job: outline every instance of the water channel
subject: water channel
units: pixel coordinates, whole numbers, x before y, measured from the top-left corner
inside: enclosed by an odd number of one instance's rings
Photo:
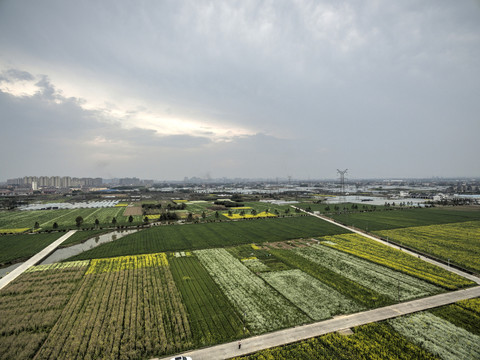
[[[99,245],[120,239],[121,238],[139,230],[124,230],[122,231],[116,231],[101,235],[96,236],[80,244],[79,244],[64,248],[60,248],[56,250],[41,262],[40,264],[49,264],[62,261],[68,258],[79,254],[83,252],[91,249]],[[1,278],[23,263],[17,263],[8,267],[0,269],[0,278]]]

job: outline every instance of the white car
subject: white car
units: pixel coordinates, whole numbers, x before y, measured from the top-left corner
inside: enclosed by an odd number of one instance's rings
[[[170,360],[192,360],[192,358],[191,357],[179,356],[177,357],[175,357]]]

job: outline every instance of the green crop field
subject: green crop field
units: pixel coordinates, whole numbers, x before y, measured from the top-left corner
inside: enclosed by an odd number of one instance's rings
[[[294,206],[298,207],[305,210],[309,209],[312,211],[318,211],[322,213],[333,213],[337,211],[343,211],[344,208],[349,211],[357,212],[362,211],[379,211],[383,210],[386,206],[380,205],[360,204],[346,203],[334,204],[330,204],[322,203],[320,204],[308,202],[303,202],[305,203],[294,204]]]
[[[339,234],[347,231],[314,217],[292,217],[290,218],[272,219],[194,224],[163,226],[152,227],[124,237],[114,242],[104,244],[71,258],[76,260],[135,254],[139,254],[170,251],[198,249],[229,246],[254,242],[261,243],[271,241],[279,241],[296,238]]]
[[[53,233],[47,234],[41,233],[43,234],[31,234],[9,235],[0,236],[0,267],[6,265],[28,259],[30,257],[36,254],[64,234],[65,233]]]
[[[376,231],[408,227],[471,221],[474,220],[480,220],[480,207],[439,207],[437,208],[422,208],[398,210],[391,210],[357,213],[347,214],[331,215],[332,218],[341,223],[361,229],[369,231]]]
[[[428,253],[432,254],[446,261],[449,260],[461,266],[480,273],[480,221],[464,221],[466,222],[444,224],[404,228],[374,232],[383,237],[419,250]]]
[[[182,296],[183,301],[187,309],[190,325],[192,329],[193,338],[196,344],[200,346],[230,341],[243,336],[243,323],[242,319],[238,313],[230,304],[228,300],[215,283],[195,256],[184,256],[182,257],[174,257],[168,258],[173,276]]]
[[[113,207],[109,208],[85,209],[40,210],[32,211],[0,211],[0,232],[4,229],[32,229],[37,221],[41,230],[51,230],[55,221],[60,229],[71,228],[76,228],[76,218],[80,215],[83,219],[82,227],[93,227],[97,218],[99,221],[99,226],[112,226],[112,220],[114,216],[117,221],[116,225],[124,225],[128,224],[128,217],[122,215],[126,207]],[[134,216],[134,220],[135,224],[142,222],[142,216]]]

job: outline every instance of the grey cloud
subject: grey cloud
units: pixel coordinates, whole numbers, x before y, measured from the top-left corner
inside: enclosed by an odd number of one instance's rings
[[[16,69],[10,69],[3,71],[0,75],[0,81],[4,81],[11,82],[15,80],[34,80],[34,76],[28,72],[27,71],[23,71]]]
[[[42,112],[26,114],[28,108],[13,110],[25,118],[25,123],[38,130],[44,113],[51,130],[44,135],[51,139],[66,133],[69,125],[79,142],[100,135],[113,143],[123,141],[131,155],[147,149],[158,159],[169,148],[172,164],[161,162],[163,166],[180,177],[205,173],[200,167],[211,168],[213,176],[237,172],[249,177],[261,172],[294,172],[321,176],[328,168],[357,167],[359,176],[404,175],[441,175],[446,172],[468,174],[480,172],[474,156],[480,149],[472,134],[479,134],[480,23],[478,2],[425,1],[380,2],[308,1],[183,2],[173,1],[131,3],[121,2],[63,2],[31,3],[27,12],[21,2],[5,1],[0,3],[0,32],[7,35],[0,40],[6,62],[32,63],[47,75],[59,68],[91,81],[92,86],[101,86],[160,107],[175,116],[219,123],[226,127],[239,125],[257,131],[259,135],[235,139],[228,143],[211,143],[207,131],[196,136],[158,137],[154,132],[140,129],[125,130],[100,113],[78,110],[79,99],[63,99],[61,107],[41,102],[61,95],[46,78],[39,82],[44,99],[30,99]],[[131,116],[150,109],[132,109]],[[137,172],[144,162],[136,160]]]

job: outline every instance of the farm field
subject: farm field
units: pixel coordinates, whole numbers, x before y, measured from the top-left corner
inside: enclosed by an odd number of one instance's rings
[[[339,234],[347,231],[317,218],[304,216],[275,219],[264,219],[260,220],[190,224],[152,227],[124,237],[114,242],[101,245],[91,250],[87,251],[72,258],[69,260],[77,260],[94,258],[170,251],[187,250],[220,247],[249,243],[253,241],[260,243],[271,241],[279,241],[296,238]]]
[[[406,254],[360,236],[313,217],[297,216],[271,219],[213,222],[152,227],[100,246],[74,257],[75,261],[33,267],[0,292],[0,358],[50,358],[146,359],[171,354],[324,319],[470,286],[471,282]],[[399,358],[403,359],[468,358],[467,354],[478,355],[480,304],[476,299],[436,309],[403,321],[389,321],[354,328],[352,335],[331,334],[297,344],[269,350],[245,357],[253,359],[312,358],[312,353],[321,358]],[[477,235],[480,220],[422,226],[446,227],[445,234],[468,229]],[[82,230],[70,243],[76,243],[99,232]],[[61,233],[28,235],[14,235],[16,239]],[[434,336],[439,330],[449,339]],[[478,257],[470,251],[472,263]],[[459,337],[463,338],[456,343],[451,341]],[[384,212],[401,213],[409,210]]]
[[[1,328],[21,327],[21,331],[2,332],[0,340],[7,344],[4,358],[8,359],[21,348],[25,347],[25,358],[60,358],[145,359],[218,343],[353,312],[395,302],[397,294],[385,280],[385,273],[401,280],[402,298],[417,297],[443,290],[421,280],[324,245],[315,245],[315,239],[279,242],[260,245],[248,244],[225,248],[100,258],[90,260],[35,266],[0,292],[0,319],[8,319],[8,324]],[[327,342],[346,350],[348,346],[368,346],[384,338],[395,343],[393,352],[407,346],[407,353],[424,350],[383,323],[378,336],[371,330],[345,338],[335,335]],[[8,312],[14,310],[22,315],[22,308],[43,297],[30,311],[33,315],[23,316],[17,325]],[[46,321],[40,328],[27,322],[36,316]],[[478,311],[478,304],[468,304],[462,311]],[[349,267],[360,274],[352,278]],[[376,279],[379,284],[371,291],[370,286]],[[338,274],[338,268],[342,268],[347,274]],[[42,284],[52,284],[47,291]],[[371,336],[373,343],[363,343]],[[45,293],[37,296],[38,290]],[[323,261],[319,267],[319,256]],[[27,338],[32,341],[26,346]]]
[[[232,256],[224,249],[210,249],[194,251],[202,264],[222,290],[227,297],[234,305],[239,312],[245,314],[245,319],[248,327],[256,333],[261,333],[304,323],[309,322],[309,318],[301,311],[282,296],[270,287],[259,277],[254,274],[237,259]]]
[[[480,220],[480,207],[437,207],[435,208],[422,208],[398,210],[380,211],[347,214],[331,215],[333,219],[349,226],[354,226],[360,229],[370,231],[377,231],[409,227],[472,221]]]
[[[0,359],[28,359],[33,357],[47,337],[50,331],[57,321],[84,273],[89,262],[85,263],[65,263],[62,269],[46,269],[42,271],[31,271],[24,274],[15,281],[11,283],[0,292]]]
[[[480,221],[464,221],[466,222],[405,228],[392,230],[376,231],[375,234],[391,240],[433,255],[438,257],[446,261],[451,261],[465,268],[470,269],[476,272],[480,272],[480,244],[478,240],[480,237]]]
[[[324,214],[331,214],[344,209],[348,209],[348,211],[352,211],[356,212],[363,211],[379,211],[383,210],[386,206],[380,205],[360,204],[347,203],[333,204],[327,204],[323,203],[319,204],[315,203],[305,202],[304,203],[294,204],[294,206],[298,207],[304,210],[318,211]]]
[[[119,207],[103,208],[91,209],[93,208],[75,209],[45,210],[25,211],[0,211],[0,232],[5,232],[10,229],[32,229],[37,221],[40,227],[39,230],[51,230],[55,221],[59,229],[72,228],[76,228],[76,224],[75,220],[78,216],[82,217],[84,221],[81,227],[93,227],[97,218],[101,226],[111,226],[113,217],[117,219],[117,225],[128,224],[128,217],[124,217],[123,214],[125,207]],[[142,223],[142,216],[134,216],[134,223]]]
[[[36,359],[61,358],[100,358],[104,359],[133,358],[146,358],[167,353],[176,352],[192,346],[192,336],[185,308],[168,266],[168,262],[165,254],[150,255],[93,260],[64,310],[36,355]]]
[[[266,272],[260,275],[265,281],[286,298],[308,315],[313,320],[321,320],[330,318],[335,315],[342,314],[346,314],[363,310],[363,307],[357,304],[352,300],[331,288],[327,285],[298,269],[289,270],[270,272]]]
[[[341,234],[343,235],[328,236],[321,238],[321,244],[339,250],[390,268],[419,278],[431,283],[448,289],[453,290],[467,286],[473,285],[473,282],[441,268],[414,257],[404,252],[384,245],[368,238],[355,234]]]
[[[415,344],[420,345],[433,354],[443,359],[476,359],[480,358],[480,336],[476,335],[441,318],[436,316],[429,312],[423,312],[404,316],[387,321],[396,331],[404,336],[411,342]]]
[[[270,253],[292,268],[297,268],[328,285],[333,289],[351,299],[357,303],[367,308],[374,308],[394,304],[394,300],[354,281],[324,266],[310,260],[291,250],[279,249],[271,249]]]
[[[480,355],[480,342],[478,320],[480,313],[480,299],[477,298],[442,307],[437,309],[405,316],[378,323],[369,324],[353,328],[351,335],[335,333],[329,334],[293,344],[268,349],[246,356],[234,358],[236,360],[292,359],[346,359],[350,360],[365,359],[470,359],[478,359]],[[468,311],[475,316],[476,323],[466,317],[458,317],[459,313],[456,309],[477,309]],[[442,319],[447,312],[448,319]]]
[[[323,245],[314,245],[308,248],[297,248],[292,251],[314,263],[326,267],[332,271],[391,299],[403,301],[438,293],[443,291],[441,288],[414,277],[359,258]]]
[[[199,346],[204,346],[232,340],[244,336],[243,325],[243,320],[233,307],[225,296],[196,257],[191,255],[190,253],[181,255],[177,253],[178,257],[174,256],[169,257],[170,268],[187,310],[192,332],[192,337],[195,344]]]
[[[438,308],[430,311],[433,314],[448,321],[453,324],[464,329],[473,334],[480,336],[480,298],[461,301],[454,304]]]
[[[412,343],[386,323],[373,323],[354,328],[352,335],[345,335],[334,333],[311,339],[294,344],[264,350],[250,355],[234,358],[234,360],[263,360],[318,359],[333,360],[342,359],[347,360],[370,359],[397,359],[408,360],[412,359],[425,360],[439,359],[421,347]]]
[[[0,267],[27,259],[46,247],[52,243],[65,233],[57,233],[28,234],[8,235],[0,236]]]

